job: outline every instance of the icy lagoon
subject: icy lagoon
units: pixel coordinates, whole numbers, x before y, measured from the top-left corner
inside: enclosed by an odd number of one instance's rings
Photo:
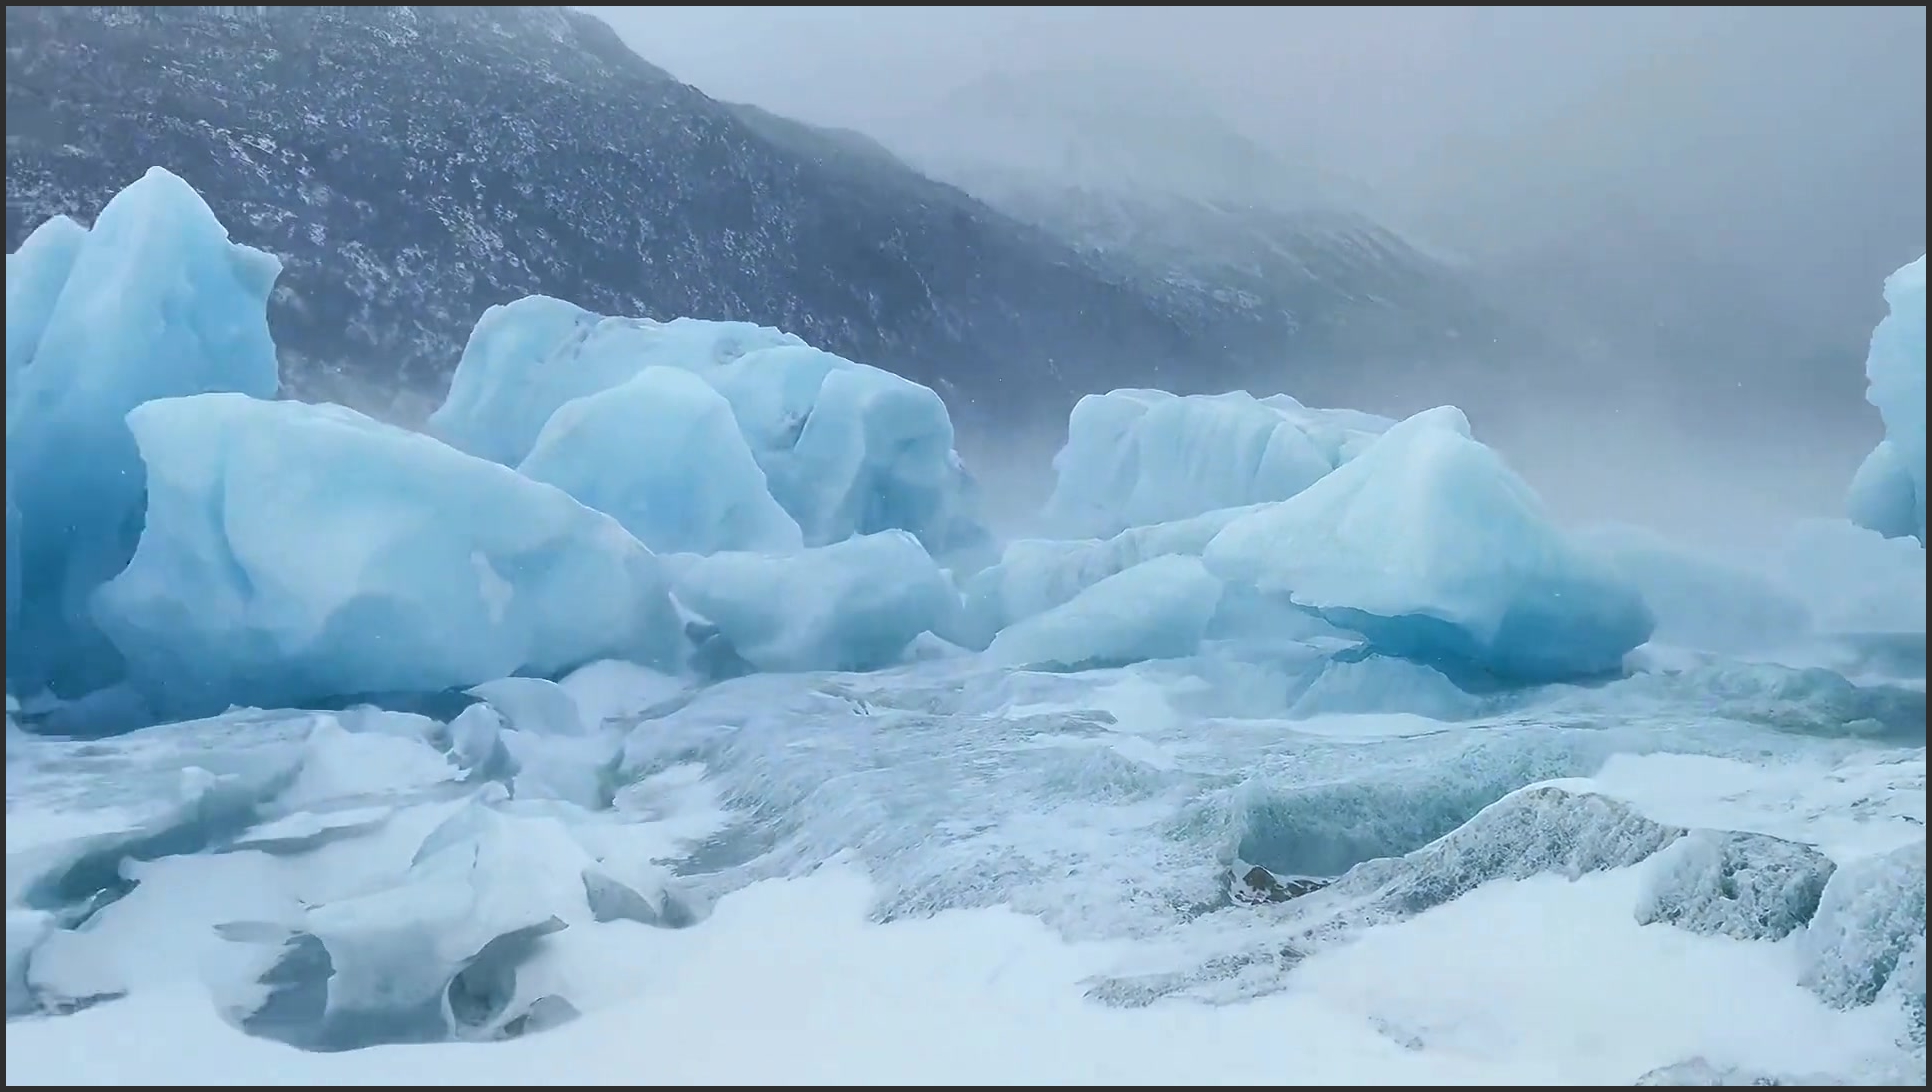
[[[1924,263],[1895,274],[1869,366],[1887,437],[1850,487],[1850,521],[1798,524],[1749,566],[1700,556],[1632,528],[1563,528],[1451,407],[1398,422],[1276,398],[1113,391],[1075,410],[1043,523],[1056,537],[1000,543],[978,521],[943,403],[928,389],[747,324],[609,318],[536,297],[487,314],[426,436],[336,409],[277,402],[263,310],[275,259],[234,245],[190,188],[160,171],[124,191],[90,230],[55,220],[8,259],[8,1083],[1743,1083],[1924,1082]]]

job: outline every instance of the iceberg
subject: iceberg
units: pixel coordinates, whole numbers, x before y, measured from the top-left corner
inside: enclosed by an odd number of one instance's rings
[[[511,470],[337,406],[260,401],[231,393],[149,401],[127,416],[148,473],[148,517],[132,560],[94,599],[95,618],[126,660],[131,683],[160,711],[181,715],[238,704],[299,705],[346,694],[458,688],[512,675],[551,675],[603,657],[672,663],[682,649],[682,632],[658,559],[613,520]]]
[[[1348,459],[1391,424],[1388,420],[1354,411],[1310,410],[1286,395],[1257,400],[1247,392],[1181,396],[1158,390],[1124,389],[1080,399],[1069,418],[1068,442],[1053,461],[1058,477],[1043,514],[1049,527],[1064,535],[1106,537],[1129,527],[1182,520],[1213,510],[1288,499]]]
[[[914,537],[904,531],[884,531],[785,556],[738,553],[666,557],[677,601],[711,624],[739,657],[756,669],[765,671],[868,670],[895,662],[919,633],[950,628],[959,606],[950,583]]]
[[[553,414],[519,468],[526,476],[562,489],[587,506],[612,516],[652,551],[708,553],[730,550],[785,552],[803,547],[799,526],[771,496],[765,475],[739,432],[729,402],[689,371],[653,366],[617,386],[570,401]]]
[[[619,385],[650,366],[670,366],[700,372],[761,348],[804,344],[796,337],[750,323],[678,318],[668,322],[601,316],[566,301],[544,296],[529,296],[489,308],[475,326],[454,374],[445,402],[428,420],[432,432],[461,451],[514,467],[531,452],[550,416],[568,402]]]
[[[1653,640],[1710,651],[1741,653],[1773,648],[1806,635],[1813,625],[1808,607],[1766,577],[1677,546],[1644,528],[1610,524],[1581,533],[1579,541],[1594,550],[1640,592],[1657,620]]]
[[[1098,581],[1062,604],[1005,629],[991,643],[986,654],[993,661],[1014,666],[1040,665],[1070,668],[1119,665],[1146,660],[1187,656],[1196,651],[1219,605],[1223,585],[1194,557],[1177,554],[1155,558]]]
[[[1624,654],[1648,640],[1654,621],[1639,592],[1594,555],[1571,544],[1549,521],[1533,491],[1490,449],[1471,438],[1467,421],[1453,406],[1419,413],[1390,429],[1363,453],[1298,495],[1234,520],[1209,543],[1203,556],[1209,570],[1224,579],[1289,596],[1295,604],[1342,628],[1358,632],[1382,652],[1502,683],[1519,684],[1603,674],[1620,669]]]
[[[42,223],[22,243],[18,250],[6,256],[6,370],[8,401],[11,410],[16,377],[34,355],[88,235],[87,229],[65,215],[58,215]]]
[[[1250,507],[1214,510],[1188,519],[1129,528],[1106,540],[1018,540],[1008,544],[999,561],[971,576],[964,588],[964,628],[968,640],[980,648],[1006,626],[1056,608],[1102,580],[1154,559],[1176,555],[1199,557],[1206,545],[1230,523],[1257,509]]]
[[[128,411],[151,399],[227,390],[270,399],[279,388],[277,361],[266,318],[267,299],[281,268],[275,256],[235,243],[192,186],[156,167],[108,201],[90,232],[66,220],[49,221],[8,258],[6,472],[11,485],[8,516],[9,556],[19,558],[9,582],[9,615],[20,632],[7,642],[9,685],[29,693],[47,687],[69,698],[111,682],[117,669],[87,617],[88,596],[127,562],[141,529],[143,476],[134,442],[124,421]]]
[[[606,318],[548,297],[529,297],[487,311],[471,336],[444,405],[430,418],[430,430],[460,450],[514,467],[530,455],[551,416],[571,401],[616,387],[654,366],[682,368],[723,394],[776,502],[800,525],[806,546],[892,529],[910,530],[934,553],[982,545],[985,535],[972,511],[971,484],[954,452],[952,423],[938,394],[910,380],[812,348],[792,335],[742,322]]]
[[[1869,402],[1879,410],[1886,434],[1858,470],[1849,489],[1848,510],[1854,522],[1888,537],[1914,537],[1924,546],[1926,534],[1926,260],[1924,255],[1888,276],[1883,291],[1889,312],[1873,332],[1866,364]]]

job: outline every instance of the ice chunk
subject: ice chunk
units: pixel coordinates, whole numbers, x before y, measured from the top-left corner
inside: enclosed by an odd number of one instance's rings
[[[89,232],[68,216],[58,215],[42,223],[22,243],[19,249],[6,257],[6,377],[9,409],[14,405],[14,385],[18,373],[32,360]]]
[[[191,710],[228,704],[301,705],[332,695],[460,687],[515,674],[547,676],[602,657],[669,663],[682,645],[681,630],[657,559],[610,518],[583,507],[550,486],[343,408],[215,394],[150,402],[128,416],[148,471],[148,520],[134,560],[95,597],[96,615],[128,662],[131,678],[165,710]]]
[[[741,435],[728,401],[692,372],[652,366],[622,384],[570,401],[553,414],[519,469],[533,479],[557,486],[588,506],[610,515],[653,551],[711,553],[726,550],[785,552],[803,546],[799,525],[771,496],[765,475]]]
[[[230,242],[226,231],[196,192],[181,179],[157,167],[107,202],[90,233],[54,227],[41,244],[9,256],[7,470],[16,518],[8,521],[19,552],[19,640],[7,641],[9,683],[27,693],[45,685],[70,698],[111,682],[118,666],[88,617],[88,596],[127,562],[141,527],[143,478],[135,445],[123,420],[128,411],[151,399],[223,390],[270,398],[278,389],[277,362],[266,319],[266,302],[281,265],[272,255]],[[61,283],[51,301],[46,294],[56,279]]]
[[[1879,996],[1917,939],[1922,945],[1926,930],[1926,842],[1922,840],[1890,852],[1849,861],[1837,870],[1826,885],[1819,907],[1804,935],[1805,969],[1801,982],[1832,1006],[1847,1007],[1871,1003]]]
[[[1654,623],[1639,593],[1593,555],[1574,546],[1550,524],[1536,495],[1493,451],[1472,439],[1464,416],[1451,406],[1412,416],[1387,432],[1366,451],[1297,496],[1231,522],[1209,545],[1203,557],[1216,576],[1282,594],[1334,624],[1363,634],[1376,649],[1450,670],[1474,668],[1507,682],[1529,682],[1617,671],[1624,653],[1646,641]]]
[[[1595,528],[1580,536],[1580,541],[1606,559],[1623,578],[1639,590],[1657,622],[1652,640],[1720,652],[1745,652],[1773,648],[1804,636],[1811,627],[1810,613],[1803,604],[1759,574],[1707,558],[1639,527],[1620,525]]]
[[[1198,558],[1174,554],[1141,563],[1093,584],[1057,607],[1024,620],[999,633],[986,653],[995,662],[1016,665],[1051,665],[1069,668],[1119,664],[1189,655],[1197,649],[1222,595],[1222,582],[1209,573]]]
[[[1199,556],[1209,541],[1232,521],[1254,510],[1250,508],[1220,509],[1178,521],[1129,528],[1106,540],[1019,540],[1008,544],[999,562],[975,574],[964,587],[965,633],[982,645],[1010,624],[1057,607],[1102,580],[1153,559],[1173,555]]]
[[[957,600],[948,581],[915,538],[903,531],[885,531],[785,556],[732,553],[667,558],[678,601],[710,622],[743,659],[762,671],[866,670],[894,662],[918,633],[948,626],[957,614]]]
[[[1924,545],[1926,525],[1926,260],[1924,255],[1888,276],[1883,291],[1890,312],[1874,330],[1867,359],[1868,401],[1879,409],[1886,435],[1860,468],[1851,485],[1848,505],[1853,521],[1889,537],[1915,537]]]
[[[1639,924],[1665,922],[1695,933],[1728,935],[1740,939],[1780,939],[1805,926],[1816,912],[1835,863],[1814,848],[1760,833],[1696,830],[1666,848],[1647,864],[1646,881],[1635,912]]]
[[[953,449],[953,428],[944,404],[932,390],[901,377],[801,345],[756,351],[704,374],[727,399],[779,503],[798,521],[809,546],[892,529],[910,530],[935,557],[982,546],[986,536],[975,515],[973,487]]]
[[[471,333],[444,403],[428,421],[433,432],[460,450],[514,467],[530,453],[550,416],[569,401],[617,386],[656,364],[700,372],[759,348],[804,344],[797,337],[749,323],[680,318],[669,321],[603,317],[568,302],[544,296],[529,296],[488,309]]]
[[[811,348],[792,335],[750,324],[682,318],[662,323],[644,319],[604,318],[553,298],[531,297],[489,310],[473,332],[445,403],[429,421],[433,430],[460,449],[513,466],[529,455],[550,416],[570,401],[618,386],[654,366],[679,368],[698,375],[726,398],[776,501],[799,523],[808,546],[889,529],[910,530],[934,552],[980,546],[985,535],[972,511],[971,486],[954,452],[951,421],[936,393],[899,376]]]
[[[1059,478],[1044,512],[1049,525],[1061,534],[1110,536],[1128,527],[1182,520],[1211,510],[1285,499],[1296,494],[1354,454],[1358,440],[1381,432],[1390,422],[1365,414],[1307,409],[1285,395],[1261,401],[1244,392],[1180,397],[1163,391],[1127,389],[1083,397],[1070,415],[1068,442],[1053,461]]]

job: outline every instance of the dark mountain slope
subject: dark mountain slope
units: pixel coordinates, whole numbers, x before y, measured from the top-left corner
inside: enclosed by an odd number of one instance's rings
[[[1136,383],[1212,389],[1293,356],[1293,330],[1240,310],[1182,309],[1054,237],[917,174],[868,141],[712,100],[637,57],[595,18],[558,8],[9,8],[7,12],[7,243],[10,250],[41,220],[63,211],[87,222],[112,193],[157,163],[195,184],[238,239],[280,254],[287,264],[271,316],[290,389],[414,418],[438,397],[471,325],[486,306],[541,291],[608,313],[741,318],[783,327],[825,347],[938,385],[959,410],[991,416],[1060,411],[1080,391]]]

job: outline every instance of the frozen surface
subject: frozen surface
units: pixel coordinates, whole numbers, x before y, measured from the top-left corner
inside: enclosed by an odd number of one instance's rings
[[[551,416],[519,470],[530,478],[559,487],[585,505],[611,516],[655,552],[790,551],[803,546],[798,524],[771,496],[765,475],[741,435],[728,402],[690,371],[650,366],[622,384],[567,402]]]
[[[1654,622],[1637,589],[1592,553],[1575,546],[1550,523],[1536,495],[1488,448],[1472,439],[1461,411],[1442,406],[1393,426],[1356,458],[1298,495],[1233,521],[1207,546],[1207,568],[1227,580],[1282,594],[1337,626],[1359,632],[1380,650],[1452,669],[1469,669],[1514,683],[1606,673],[1618,670],[1624,654],[1648,639]]]
[[[1246,393],[1180,396],[1157,390],[1125,389],[1082,398],[1070,415],[1068,443],[1055,458],[1056,487],[1044,510],[1047,523],[1059,534],[1109,536],[1130,527],[1183,520],[1208,511],[1290,498],[1349,458],[1392,422],[1356,411],[1308,409],[1284,395],[1259,400]]]
[[[915,538],[903,531],[886,531],[784,556],[736,553],[668,558],[678,602],[715,627],[732,656],[761,671],[788,671],[836,669],[863,670],[894,663],[918,634],[949,627],[959,608],[950,584]]]
[[[1924,752],[1792,729],[1808,699],[1792,695],[1779,722],[1644,701],[1638,678],[1591,691],[1558,686],[1452,722],[1372,713],[1286,721],[1254,713],[1220,655],[1075,674],[1029,674],[958,656],[864,675],[751,676],[694,690],[608,663],[553,684],[493,680],[454,724],[400,713],[248,713],[83,744],[31,737],[8,747],[9,970],[19,978],[6,1049],[9,1081],[627,1083],[645,1068],[662,1081],[1262,1081],[1628,1084],[1736,1073],[1788,1080],[1911,1083],[1922,1071]],[[1336,878],[1286,902],[1238,898],[1240,878],[1259,865],[1284,878]],[[566,766],[603,787],[582,803],[548,791]],[[1831,874],[1815,910],[1775,896]],[[1264,661],[1279,688],[1320,668]],[[743,1027],[777,1037],[744,1051]]]
[[[8,258],[6,463],[10,560],[18,550],[17,577],[9,577],[9,614],[19,638],[7,641],[9,692],[33,693],[48,685],[69,698],[114,681],[113,655],[94,630],[87,607],[91,593],[126,564],[141,526],[143,473],[124,415],[149,399],[233,390],[267,399],[279,389],[276,355],[267,324],[266,303],[281,266],[274,256],[229,241],[228,233],[196,192],[177,176],[156,168],[109,200],[89,232],[66,220],[50,221]]]
[[[274,706],[349,694],[459,687],[513,674],[552,674],[605,656],[669,663],[683,640],[658,559],[610,519],[512,471],[344,409],[216,394],[146,403],[127,419],[148,468],[148,519],[133,561],[95,599],[96,616],[127,661],[134,685],[158,708],[194,714],[234,703]]]
[[[1926,525],[1926,264],[1923,256],[1888,276],[1883,290],[1889,313],[1873,332],[1866,368],[1869,384],[1867,398],[1880,412],[1886,435],[1860,468],[1851,485],[1848,505],[1853,521],[1889,537],[1914,537],[1924,545]]]
[[[512,466],[529,456],[551,417],[573,400],[618,387],[655,365],[683,369],[701,378],[725,398],[774,498],[799,525],[809,546],[890,529],[910,530],[934,553],[981,547],[984,533],[973,510],[972,487],[953,449],[953,429],[944,404],[932,390],[890,373],[806,346],[794,336],[750,324],[682,318],[663,323],[645,319],[605,318],[548,297],[530,297],[490,309],[473,332],[445,403],[430,420],[431,430],[462,450]],[[624,467],[605,467],[614,488]]]

